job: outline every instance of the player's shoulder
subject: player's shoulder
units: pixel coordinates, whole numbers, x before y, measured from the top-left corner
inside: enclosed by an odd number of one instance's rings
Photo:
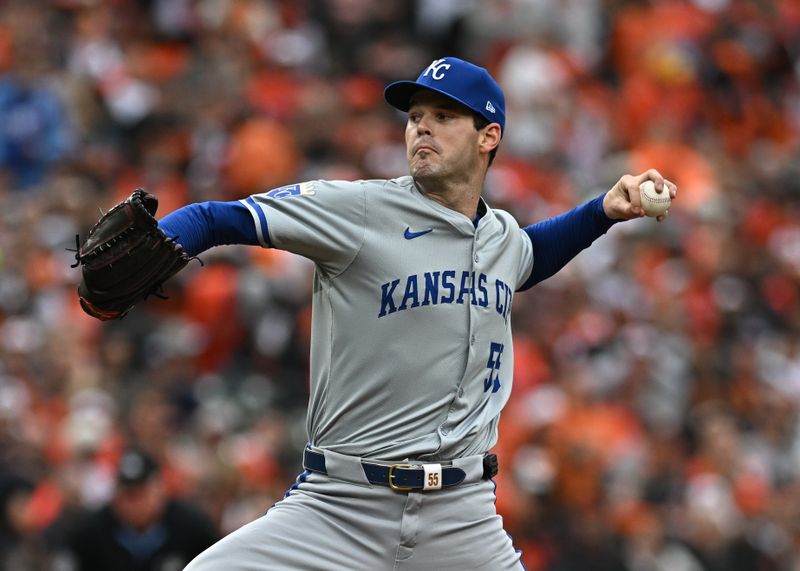
[[[410,189],[414,187],[414,183],[413,179],[409,174],[404,176],[396,177],[397,178],[386,179],[384,187],[392,189],[401,189],[405,190]]]
[[[514,216],[506,210],[494,208],[489,209],[493,217],[502,228],[508,230],[515,229],[519,229],[520,225]]]
[[[356,185],[367,190],[401,190],[413,188],[413,180],[411,176],[403,176],[399,177],[386,179],[364,179],[352,181],[351,184]]]
[[[497,208],[491,208],[491,211],[497,218],[505,223],[512,223],[516,224],[516,219],[512,214],[505,210]]]
[[[364,193],[374,198],[383,196],[387,197],[395,193],[406,193],[413,188],[413,179],[409,176],[386,179],[361,179],[349,181],[343,180],[327,180],[315,181],[314,185],[318,188],[328,188],[339,191]]]
[[[490,208],[490,221],[486,227],[488,232],[496,234],[502,241],[508,247],[518,243],[523,243],[523,246],[530,242],[516,217],[506,210]]]
[[[304,198],[297,203],[305,204],[316,203],[329,205],[347,203],[362,203],[367,196],[380,197],[392,194],[381,191],[407,189],[413,186],[412,177],[401,177],[393,179],[365,179],[349,180],[327,179],[314,179],[286,185],[251,195],[252,200],[258,203],[284,203],[283,199]],[[286,204],[296,202],[292,200]]]
[[[298,187],[300,192],[306,190],[310,193],[317,191],[327,191],[354,192],[375,191],[379,190],[409,188],[413,185],[413,179],[409,176],[389,179],[358,179],[354,180],[322,179],[313,180],[285,187],[291,189]]]

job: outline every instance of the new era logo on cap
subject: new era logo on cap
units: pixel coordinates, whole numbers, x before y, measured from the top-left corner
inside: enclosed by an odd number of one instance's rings
[[[499,123],[503,131],[505,126],[505,101],[503,91],[486,69],[455,57],[446,57],[432,61],[415,81],[397,81],[387,86],[384,92],[385,99],[393,106],[403,111],[408,111],[412,95],[417,91],[424,88],[440,93],[464,105],[489,121]]]

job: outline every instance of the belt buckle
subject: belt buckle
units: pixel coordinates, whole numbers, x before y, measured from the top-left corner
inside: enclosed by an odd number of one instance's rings
[[[388,484],[391,489],[398,492],[404,492],[413,490],[415,488],[404,486],[399,486],[394,483],[395,474],[394,473],[396,469],[413,469],[415,465],[409,464],[393,464],[389,466],[388,479]]]

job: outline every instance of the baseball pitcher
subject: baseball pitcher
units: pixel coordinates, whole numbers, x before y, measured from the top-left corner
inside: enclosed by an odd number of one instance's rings
[[[307,420],[308,440],[301,473],[292,489],[262,517],[227,536],[188,564],[187,571],[302,570],[522,570],[521,559],[495,510],[493,477],[499,468],[490,450],[496,442],[499,415],[511,393],[513,364],[511,317],[514,296],[552,275],[618,221],[643,217],[638,185],[650,179],[658,190],[675,199],[677,188],[654,170],[622,177],[608,192],[562,215],[522,228],[507,212],[492,209],[481,197],[485,177],[505,131],[505,101],[501,88],[485,69],[451,56],[433,61],[414,81],[393,82],[384,90],[387,103],[407,113],[405,136],[409,175],[389,180],[330,181],[316,180],[292,184],[232,202],[208,202],[185,206],[154,223],[155,200],[141,189],[100,220],[76,255],[84,276],[78,291],[85,311],[101,319],[119,318],[202,251],[220,244],[244,244],[283,249],[311,259],[315,265],[310,369],[311,389]],[[126,272],[142,279],[124,280]]]

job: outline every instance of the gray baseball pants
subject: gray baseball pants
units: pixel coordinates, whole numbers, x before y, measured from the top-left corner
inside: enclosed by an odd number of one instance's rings
[[[304,472],[290,491],[263,516],[233,532],[199,555],[186,567],[184,571],[332,571],[336,570],[405,571],[483,570],[488,571],[520,570],[524,568],[495,508],[494,482],[482,479],[482,457],[476,456],[454,460],[468,473],[464,484],[449,489],[420,492],[397,492],[387,487],[370,485],[365,478],[358,458],[325,452],[328,475]]]

